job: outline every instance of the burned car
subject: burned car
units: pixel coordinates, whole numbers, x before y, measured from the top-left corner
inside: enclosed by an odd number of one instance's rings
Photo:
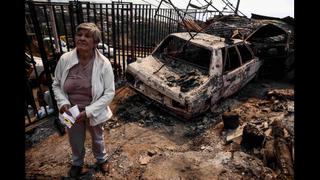
[[[251,18],[244,17],[236,15],[230,15],[219,17],[213,17],[205,22],[206,26],[202,26],[204,32],[210,34],[226,38],[226,37],[230,37],[239,39],[243,39],[250,42],[250,46],[255,53],[256,56],[263,61],[263,65],[260,69],[259,76],[276,79],[280,79],[285,76],[294,71],[294,19],[290,17],[279,18],[264,16],[253,13]]]
[[[127,82],[135,90],[157,102],[165,107],[170,109],[173,114],[181,116],[187,119],[194,117],[206,111],[217,103],[221,98],[225,98],[233,94],[254,78],[261,65],[259,58],[255,57],[247,42],[239,39],[227,39],[204,33],[199,33],[191,39],[190,33],[184,32],[182,33],[174,33],[167,36],[150,55],[128,65],[126,73]]]

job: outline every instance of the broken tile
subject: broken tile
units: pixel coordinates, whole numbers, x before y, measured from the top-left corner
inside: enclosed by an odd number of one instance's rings
[[[244,126],[241,126],[239,127],[233,131],[231,131],[231,132],[227,134],[226,141],[228,142],[233,140],[241,136],[242,136],[243,132],[243,130]]]
[[[271,136],[272,129],[270,128],[263,133],[267,136]]]
[[[143,165],[144,165],[148,164],[151,159],[151,157],[149,156],[141,156],[139,159],[140,164]]]
[[[149,156],[153,156],[157,154],[158,153],[154,150],[148,150],[147,153]]]

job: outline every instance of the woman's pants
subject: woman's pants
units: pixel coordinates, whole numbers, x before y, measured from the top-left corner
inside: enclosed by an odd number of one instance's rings
[[[86,135],[86,128],[88,129],[91,135],[92,143],[92,150],[93,154],[97,161],[97,163],[102,163],[106,160],[107,156],[106,150],[105,147],[103,131],[104,133],[104,123],[99,124],[95,126],[90,126],[89,124],[89,120],[87,119],[80,122],[76,122],[71,128],[67,128],[68,130],[69,142],[71,146],[72,152],[72,165],[77,166],[81,166],[84,164],[85,150],[84,144]]]

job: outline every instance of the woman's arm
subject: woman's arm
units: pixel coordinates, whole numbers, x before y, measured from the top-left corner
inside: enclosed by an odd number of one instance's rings
[[[64,68],[66,68],[62,65],[66,63],[63,63],[63,59],[61,58],[60,58],[55,69],[55,77],[52,86],[52,88],[54,92],[55,99],[57,102],[57,103],[59,110],[63,107],[63,105],[69,105],[71,104],[68,99],[64,94],[62,88],[61,80]]]
[[[85,108],[87,117],[92,117],[92,116],[96,117],[97,116],[101,113],[101,109],[104,108],[106,108],[111,102],[112,101],[115,94],[114,76],[112,67],[110,63],[106,63],[105,66],[102,71],[103,85],[103,94],[93,103]]]

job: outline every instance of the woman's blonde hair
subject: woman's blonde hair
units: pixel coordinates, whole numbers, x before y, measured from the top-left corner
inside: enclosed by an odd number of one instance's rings
[[[97,24],[86,22],[88,23],[83,23],[79,24],[76,28],[76,33],[78,33],[81,29],[90,30],[88,31],[92,34],[93,38],[95,44],[98,44],[101,40],[101,33],[100,29],[95,25]]]

